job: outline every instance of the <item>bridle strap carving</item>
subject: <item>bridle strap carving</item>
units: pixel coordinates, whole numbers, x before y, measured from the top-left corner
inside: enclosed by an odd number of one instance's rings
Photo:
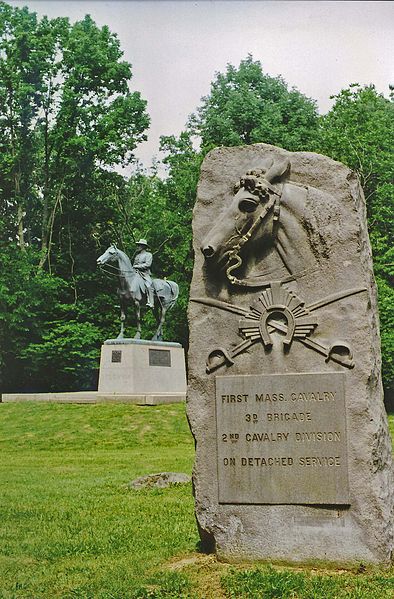
[[[238,242],[229,253],[228,261],[233,263],[228,266],[226,270],[226,275],[231,284],[247,287],[265,287],[271,283],[268,281],[263,281],[241,280],[230,273],[239,268],[242,264],[242,259],[239,253],[242,248],[251,238],[254,233],[271,210],[274,210],[274,221],[279,219],[280,202],[281,194],[277,192],[270,186],[270,190],[274,194],[264,206],[258,217],[248,231],[242,236]]]

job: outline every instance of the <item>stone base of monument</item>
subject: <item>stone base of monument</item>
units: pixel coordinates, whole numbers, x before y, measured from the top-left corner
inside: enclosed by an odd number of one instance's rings
[[[62,392],[40,393],[23,393],[3,394],[0,400],[0,403],[7,403],[24,402],[28,401],[82,404],[113,403],[126,403],[138,405],[146,405],[151,406],[164,404],[181,403],[185,401],[185,393],[167,393],[143,394],[100,393],[96,391],[85,391],[81,392]]]
[[[392,562],[394,551],[394,489],[391,441],[382,397],[380,345],[376,294],[365,214],[365,200],[357,179],[345,166],[316,153],[292,153],[265,144],[214,149],[204,158],[193,217],[195,261],[188,314],[190,328],[188,417],[197,446],[193,476],[196,515],[204,550],[215,551],[221,560],[273,560],[299,563],[320,560],[337,564]]]
[[[150,395],[154,397],[167,394],[184,394],[186,390],[186,376],[184,350],[179,343],[138,340],[132,339],[112,339],[104,342],[101,353],[98,393],[125,394],[132,395],[139,394]]]
[[[127,403],[139,405],[155,405],[184,402],[186,398],[186,376],[184,350],[179,343],[158,342],[130,339],[115,340],[106,340],[102,347],[98,391],[35,393],[13,393],[0,395],[0,403],[20,402],[29,401],[84,404],[93,403]]]

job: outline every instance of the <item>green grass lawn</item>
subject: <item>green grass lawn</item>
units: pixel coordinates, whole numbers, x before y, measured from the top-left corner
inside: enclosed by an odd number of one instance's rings
[[[190,485],[163,490],[131,491],[126,484],[139,475],[169,470],[191,473],[193,458],[193,443],[184,414],[184,406],[180,404],[150,408],[119,404],[76,405],[20,403],[0,405],[0,456],[1,519],[0,528],[2,597],[124,597],[139,585],[151,571],[173,555],[194,550],[198,539],[193,513],[193,503]]]
[[[0,551],[0,595],[2,599],[21,598],[186,598],[221,597],[331,599],[386,599],[394,597],[394,570],[367,569],[367,573],[340,572],[244,565],[235,567],[217,563],[214,558],[198,554],[198,535],[194,518],[191,485],[174,486],[168,489],[135,491],[128,488],[128,482],[140,475],[163,471],[191,472],[195,446],[188,429],[183,404],[152,407],[141,407],[125,404],[76,405],[39,403],[0,404],[0,486],[1,490]],[[394,416],[389,422],[394,433]]]

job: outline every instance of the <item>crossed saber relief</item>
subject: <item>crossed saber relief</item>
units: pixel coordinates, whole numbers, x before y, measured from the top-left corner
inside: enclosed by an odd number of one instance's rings
[[[240,315],[244,318],[239,321],[239,332],[244,340],[231,349],[217,348],[209,353],[205,370],[209,373],[224,365],[233,366],[235,357],[250,348],[254,344],[261,341],[266,349],[270,349],[273,344],[270,333],[277,331],[285,334],[283,341],[284,350],[288,352],[294,339],[306,346],[324,356],[326,363],[330,360],[350,369],[354,367],[352,352],[350,346],[344,342],[336,342],[329,347],[309,337],[319,324],[311,317],[310,313],[320,308],[345,298],[366,291],[365,287],[355,288],[329,295],[325,298],[308,305],[293,292],[285,288],[280,281],[270,283],[267,289],[260,294],[249,310],[240,306],[209,298],[191,298],[191,301],[217,308]],[[272,318],[276,315],[282,315],[288,324],[285,324]]]

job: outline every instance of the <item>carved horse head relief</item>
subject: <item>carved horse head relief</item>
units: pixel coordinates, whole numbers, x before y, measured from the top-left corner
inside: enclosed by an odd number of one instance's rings
[[[265,170],[250,170],[242,177],[235,187],[233,196],[216,223],[203,240],[201,250],[206,260],[224,270],[230,283],[251,287],[261,287],[267,284],[261,281],[241,280],[233,274],[241,265],[244,260],[257,261],[264,258],[264,264],[260,266],[259,276],[270,275],[270,279],[279,277],[272,277],[272,271],[278,270],[274,258],[280,263],[281,271],[291,275],[304,263],[309,267],[314,260],[305,232],[302,228],[303,215],[307,194],[306,188],[289,182],[290,160],[282,159],[274,162]]]
[[[222,366],[231,367],[235,357],[249,349],[255,343],[262,343],[266,354],[272,351],[275,345],[271,333],[279,332],[282,336],[283,355],[289,353],[294,340],[325,357],[326,362],[331,360],[347,368],[354,367],[351,348],[347,343],[337,339],[329,344],[324,340],[312,336],[319,324],[312,313],[330,304],[366,291],[365,286],[338,290],[309,304],[303,298],[305,291],[317,293],[314,288],[315,272],[321,287],[321,271],[336,258],[336,247],[325,227],[334,226],[330,222],[338,212],[338,207],[331,195],[322,190],[289,180],[290,163],[288,159],[278,159],[263,170],[250,170],[240,179],[220,216],[204,238],[201,247],[206,266],[206,281],[210,277],[222,284],[219,272],[224,272],[230,285],[248,288],[243,291],[254,291],[260,288],[259,293],[245,294],[235,290],[235,295],[244,305],[233,304],[218,297],[217,289],[207,287],[209,296],[190,298],[195,302],[237,314],[242,317],[238,322],[238,333],[242,340],[230,349],[218,347],[210,351],[207,361],[207,373],[212,372]],[[290,289],[285,284],[294,280],[294,284]],[[245,305],[244,297],[254,300]]]

